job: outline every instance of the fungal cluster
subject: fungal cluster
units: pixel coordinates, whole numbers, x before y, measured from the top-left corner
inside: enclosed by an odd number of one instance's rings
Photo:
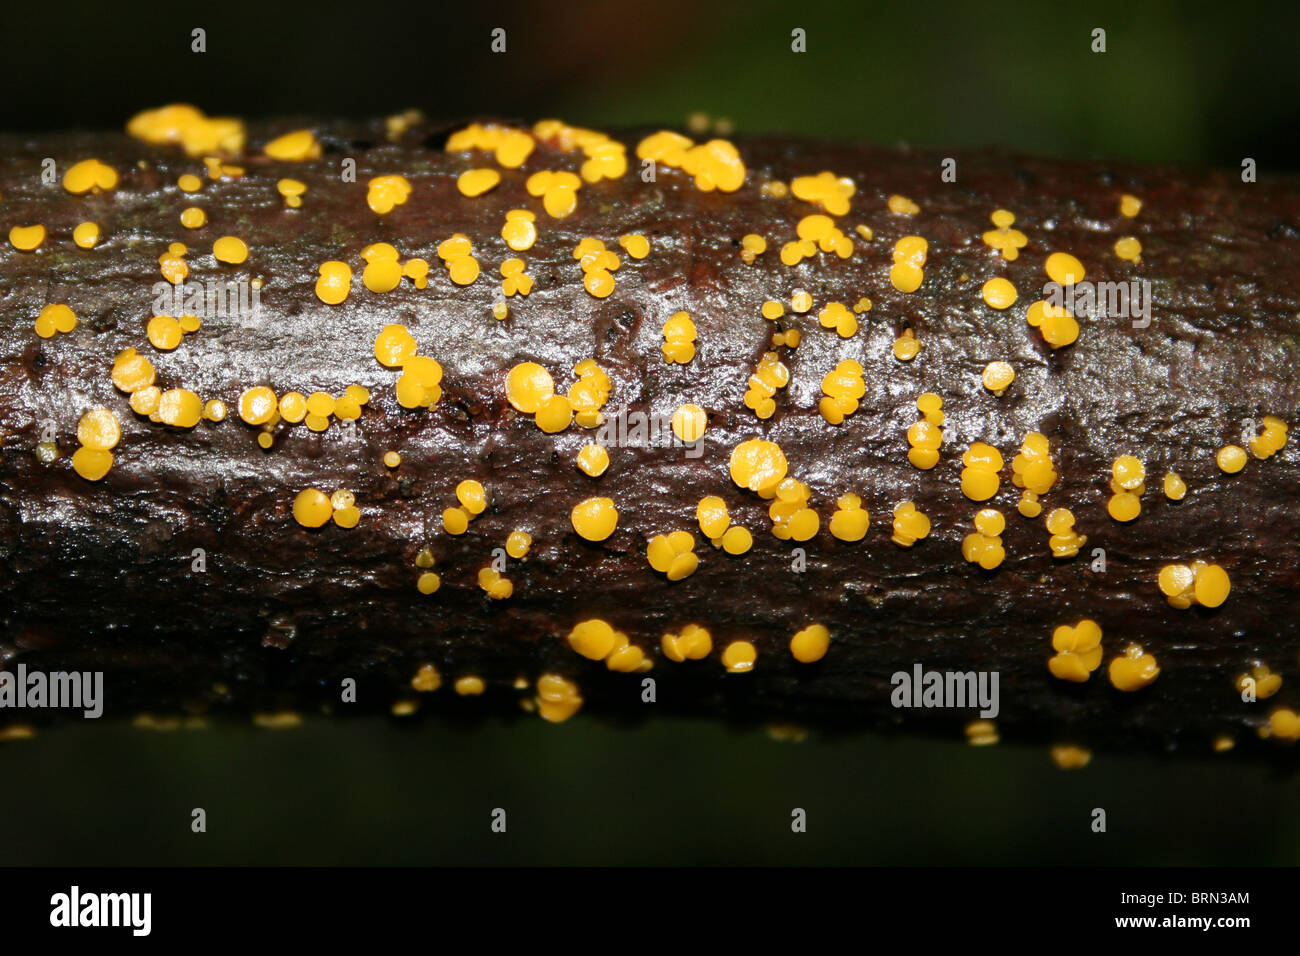
[[[468,537],[498,496],[525,492],[498,484],[487,467],[435,492],[447,503],[406,573],[411,600],[438,602],[453,588],[478,588],[488,603],[507,607],[527,591],[527,562],[541,559],[536,548],[598,552],[618,532],[636,535],[645,588],[670,602],[678,584],[723,562],[755,562],[796,544],[828,549],[950,549],[981,585],[1011,567],[1050,554],[1055,566],[1075,560],[1088,542],[1059,483],[1068,458],[1050,423],[1009,437],[989,412],[983,436],[949,434],[946,415],[978,400],[997,405],[1051,372],[1053,356],[1090,334],[1071,310],[1012,282],[1006,267],[1022,259],[1042,263],[1038,280],[1068,288],[1084,282],[1088,266],[1070,250],[1055,247],[1052,230],[1002,207],[987,211],[992,228],[959,239],[982,252],[987,274],[968,280],[967,311],[1035,329],[1043,352],[1037,365],[1020,355],[978,356],[937,378],[907,377],[924,344],[912,326],[921,309],[899,314],[887,348],[866,354],[864,332],[887,321],[870,296],[919,301],[956,241],[950,233],[927,230],[927,209],[899,192],[872,201],[872,186],[833,172],[753,170],[734,143],[660,130],[631,145],[600,132],[545,119],[530,128],[478,122],[453,132],[443,148],[458,169],[442,200],[466,207],[501,201],[483,234],[446,231],[424,220],[415,232],[400,217],[424,187],[413,173],[390,170],[364,179],[346,201],[373,214],[373,242],[339,240],[305,267],[314,297],[327,314],[361,300],[379,305],[399,289],[451,298],[464,288],[491,286],[495,300],[475,336],[536,309],[563,308],[564,296],[614,302],[639,268],[674,245],[670,219],[651,207],[640,229],[581,237],[564,269],[553,269],[534,255],[576,210],[602,208],[601,183],[637,175],[628,152],[667,190],[698,190],[721,210],[742,189],[787,212],[783,230],[734,235],[735,269],[784,268],[792,279],[729,320],[772,331],[722,408],[701,389],[670,404],[671,433],[685,445],[702,442],[715,421],[743,421],[750,435],[700,464],[671,521],[624,505],[636,468],[610,469],[625,451],[598,438],[612,397],[636,398],[645,383],[630,379],[627,365],[595,355],[567,368],[538,360],[504,361],[490,372],[496,391],[487,401],[509,420],[530,420],[590,485],[589,495],[561,505],[573,533],[543,541],[534,526],[511,530],[497,561],[486,543],[478,567],[435,570],[438,536]],[[125,433],[149,427],[245,429],[266,455],[296,425],[318,435],[375,416],[398,416],[419,426],[451,417],[445,398],[461,387],[452,345],[409,318],[379,323],[350,347],[374,358],[373,377],[332,391],[310,384],[308,370],[280,369],[263,381],[232,381],[217,394],[198,394],[166,370],[166,356],[208,333],[199,314],[142,316],[136,344],[105,362],[103,374],[122,399],[118,407],[83,407],[70,467],[87,483],[109,480]],[[184,197],[178,225],[203,243],[171,242],[156,258],[163,282],[181,287],[197,268],[229,278],[244,275],[263,252],[238,235],[239,210],[222,206],[220,182],[257,183],[290,231],[321,196],[322,137],[313,129],[290,129],[252,148],[242,122],[177,104],[139,114],[126,125],[131,136],[150,146],[179,148],[195,167],[168,186]],[[908,422],[879,439],[911,467],[915,492],[870,503],[891,517],[873,530],[860,474],[841,474],[833,491],[816,461],[794,460],[766,428],[781,409],[809,411],[822,433],[849,441],[864,418],[864,401],[882,387],[863,363],[889,360],[907,389]],[[746,674],[760,666],[758,642],[738,637],[716,649],[706,608],[681,607],[681,622],[661,634],[627,634],[599,616],[563,623],[564,642],[573,653],[620,673],[648,672],[659,658],[688,666],[711,657],[729,674]],[[1068,622],[1064,605],[1058,621],[1044,623],[1043,672],[1061,682],[1085,683],[1111,646],[1108,680],[1120,692],[1139,692],[1162,673],[1154,654],[1129,638],[1107,639],[1092,616]],[[1090,510],[1083,523],[1091,531],[1107,520],[1107,541],[1123,542],[1124,529],[1197,493],[1195,482],[1135,449],[1117,449],[1107,477],[1088,476],[1110,491],[1104,514]],[[667,375],[683,367],[700,383],[719,373],[706,324],[667,292],[643,304],[650,337],[637,339],[642,361]],[[1144,597],[1179,610],[1218,608],[1233,592],[1229,571],[1207,558],[1214,542],[1170,541],[1167,564],[1149,579]],[[298,523],[303,539],[355,528],[383,507],[329,481],[328,466],[320,462],[321,487],[303,486],[282,502],[274,520]],[[118,226],[104,214],[61,233],[40,222],[11,222],[6,233],[13,250],[32,255],[65,242],[84,255],[100,255]],[[1264,413],[1254,434],[1207,457],[1224,476],[1267,461],[1287,446],[1287,423]],[[569,718],[583,703],[574,674],[544,673],[516,685],[527,708],[554,722]],[[68,167],[61,186],[76,201],[135,186],[138,169],[117,169],[91,156]],[[855,258],[879,261],[878,284],[820,300],[796,282]],[[1138,271],[1159,258],[1134,235],[1143,201],[1128,193],[1114,197],[1125,234],[1114,240],[1112,265]],[[791,627],[787,653],[799,665],[819,662],[850,637],[810,618]],[[52,302],[31,318],[37,338],[92,334],[65,303]],[[961,526],[936,528],[926,511],[934,495],[977,504]],[[839,347],[835,363],[813,368],[797,351],[812,335]],[[1010,526],[1023,520],[1047,541],[1034,554],[1013,548]],[[1263,731],[1279,739],[1300,738],[1300,719],[1278,710]],[[451,684],[462,697],[491,692],[494,678],[465,673]],[[375,465],[399,477],[413,471],[400,446],[387,448]],[[444,683],[432,661],[409,679],[412,690],[429,695]],[[1164,500],[1147,493],[1148,465],[1162,467]],[[975,727],[971,742],[995,741],[995,729]],[[1257,668],[1250,680],[1271,686],[1277,675]],[[1074,751],[1061,750],[1062,765],[1087,762]]]

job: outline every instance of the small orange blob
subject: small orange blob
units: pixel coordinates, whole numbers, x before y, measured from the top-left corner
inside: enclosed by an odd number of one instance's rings
[[[300,492],[295,498],[292,509],[295,520],[304,527],[313,528],[321,527],[331,519],[333,512],[333,508],[329,497],[323,492],[314,488],[308,488]]]
[[[584,539],[595,542],[606,540],[615,531],[618,520],[618,513],[611,498],[604,497],[592,497],[581,502],[572,509],[571,520],[575,531]]]

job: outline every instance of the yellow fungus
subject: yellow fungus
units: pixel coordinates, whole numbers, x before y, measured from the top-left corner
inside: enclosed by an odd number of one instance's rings
[[[548,215],[554,218],[563,218],[568,216],[576,209],[577,201],[575,188],[571,186],[560,184],[548,188],[543,195],[543,206]]]
[[[974,442],[963,456],[964,467],[961,476],[961,486],[963,494],[974,501],[986,501],[997,493],[1000,482],[998,472],[1003,466],[1002,456],[996,449],[982,442]]]
[[[794,658],[802,663],[810,663],[822,659],[828,651],[830,634],[825,626],[818,624],[813,624],[798,631],[792,638],[790,642],[790,649]]]
[[[431,571],[425,571],[418,576],[417,581],[417,590],[422,594],[428,595],[434,593],[440,588],[441,582],[439,575]]]
[[[200,421],[202,409],[202,402],[197,394],[185,389],[172,389],[162,393],[159,397],[158,411],[159,419],[169,425],[180,427],[193,427]]]
[[[547,673],[537,679],[537,695],[534,701],[538,715],[549,722],[562,722],[568,719],[581,708],[583,701],[575,684],[558,675]]]
[[[205,211],[199,207],[191,206],[183,210],[180,216],[181,225],[188,229],[197,229],[205,225],[207,217]]]
[[[693,623],[683,626],[677,634],[665,633],[661,640],[661,647],[665,656],[675,662],[704,659],[712,650],[711,636],[707,629]]]
[[[900,361],[910,361],[916,357],[920,350],[920,344],[910,329],[906,329],[902,335],[896,339],[893,345],[893,355]]]
[[[319,417],[326,418],[334,413],[335,400],[328,392],[316,391],[307,397],[306,408],[308,413]]]
[[[1004,310],[1014,304],[1017,298],[1017,291],[1010,281],[1001,277],[996,277],[984,283],[981,294],[986,304],[997,310]]]
[[[536,240],[537,234],[536,227],[532,221],[517,218],[507,220],[501,231],[501,236],[513,251],[524,251],[532,248]]]
[[[994,361],[987,365],[982,374],[982,381],[985,388],[997,395],[1002,395],[1015,378],[1015,372],[1011,365],[1004,361]]]
[[[1269,721],[1266,727],[1260,728],[1260,737],[1271,737],[1290,744],[1300,738],[1300,715],[1287,708],[1279,708],[1270,714]]]
[[[509,372],[506,381],[506,398],[516,410],[529,414],[535,414],[545,401],[554,395],[554,382],[549,372],[537,363],[526,362],[515,365]]]
[[[686,443],[692,443],[703,437],[706,428],[707,416],[703,409],[697,405],[688,403],[680,406],[674,411],[671,420],[671,427],[677,438]]]
[[[500,181],[500,175],[496,170],[489,168],[470,169],[457,177],[457,187],[460,193],[467,197],[476,197],[485,193],[496,187]]]
[[[449,276],[454,284],[464,286],[472,284],[478,277],[480,273],[480,266],[477,260],[471,256],[464,256],[447,262]]]
[[[456,487],[455,492],[458,501],[465,510],[474,516],[480,514],[486,509],[488,501],[487,491],[481,483],[475,480],[469,479],[461,481]]]
[[[637,260],[644,259],[650,253],[650,241],[643,235],[638,233],[621,236],[618,242],[632,258]]]
[[[1061,625],[1054,629],[1051,640],[1053,649],[1056,653],[1048,662],[1049,671],[1058,679],[1074,682],[1084,682],[1100,665],[1104,653],[1101,645],[1102,631],[1095,621],[1083,618],[1075,626]]]
[[[97,481],[103,478],[111,468],[113,461],[113,455],[108,450],[96,449],[82,446],[76,449],[72,456],[72,466],[78,475],[87,480]]]
[[[118,173],[111,167],[94,158],[77,162],[69,168],[63,177],[62,184],[66,191],[78,195],[93,191],[105,191],[114,189],[118,182]]]
[[[589,443],[580,450],[576,459],[578,468],[590,477],[598,477],[606,471],[610,462],[607,450],[599,444]]]
[[[1231,588],[1229,577],[1224,569],[1217,565],[1209,564],[1196,567],[1194,575],[1193,595],[1196,602],[1206,607],[1218,607],[1226,600]]]
[[[721,546],[726,553],[734,556],[747,553],[752,547],[753,541],[751,531],[739,525],[732,525],[725,530],[721,537]]]
[[[38,336],[42,338],[51,338],[57,333],[66,333],[72,331],[78,324],[77,317],[71,308],[65,304],[47,304],[42,309],[34,323],[34,327]]]
[[[1135,263],[1140,262],[1142,247],[1138,239],[1130,236],[1121,238],[1115,241],[1113,249],[1118,258]]]
[[[1184,480],[1176,472],[1169,472],[1164,476],[1163,483],[1164,492],[1167,498],[1174,501],[1179,501],[1186,497],[1188,489]]]
[[[182,175],[178,178],[177,185],[183,192],[192,193],[199,191],[202,187],[203,183],[201,179],[197,175],[187,173]]]
[[[329,261],[329,263],[321,263],[320,276],[316,281],[316,297],[329,306],[336,306],[346,298],[352,284],[352,266],[340,261]]]
[[[1130,492],[1121,492],[1112,496],[1108,502],[1107,509],[1110,516],[1116,520],[1122,522],[1132,521],[1140,514],[1141,506],[1138,496]]]
[[[571,648],[582,656],[592,660],[603,660],[613,651],[617,643],[618,634],[610,624],[602,619],[596,618],[580,622],[571,629],[567,639]]]
[[[861,500],[855,495],[843,495],[837,501],[838,508],[832,515],[829,527],[831,534],[837,539],[848,542],[857,542],[864,538],[870,526],[869,513],[861,507]]]
[[[1120,489],[1128,491],[1135,491],[1144,485],[1145,477],[1145,467],[1141,461],[1132,455],[1121,455],[1113,461],[1112,472],[1115,485]]]
[[[665,573],[670,581],[680,580],[694,572],[698,565],[698,557],[693,554],[694,538],[689,532],[680,531],[667,535],[655,535],[647,545],[647,559],[653,569],[661,573]]]
[[[153,384],[156,375],[152,363],[133,348],[128,348],[116,356],[112,371],[112,382],[116,388],[129,394]]]
[[[263,425],[270,421],[278,409],[278,402],[274,391],[266,386],[254,386],[241,394],[238,403],[238,410],[241,419],[250,425]]]
[[[688,313],[679,310],[663,326],[664,343],[662,347],[665,362],[670,363],[688,364],[694,357],[695,353],[696,328]]]
[[[394,208],[406,202],[412,190],[410,182],[400,175],[382,175],[371,179],[368,184],[367,203],[373,212],[384,216]]]
[[[129,403],[132,410],[138,414],[149,416],[156,421],[155,416],[161,403],[161,390],[156,386],[150,385],[133,392],[130,396]]]
[[[335,524],[342,528],[347,529],[355,527],[359,522],[361,515],[360,510],[354,506],[349,506],[335,510],[332,516]]]
[[[1266,699],[1274,695],[1282,686],[1282,676],[1272,672],[1269,667],[1261,663],[1256,663],[1249,674],[1242,674],[1237,677],[1234,683],[1237,690],[1244,694],[1249,688],[1257,699]]]
[[[400,284],[403,274],[402,268],[396,261],[388,260],[377,260],[367,264],[363,271],[362,282],[370,291],[382,294],[393,290]]]
[[[890,269],[889,277],[892,285],[900,292],[909,293],[915,292],[920,286],[924,278],[923,270],[919,267],[907,262],[896,262]]]
[[[1122,216],[1129,218],[1137,217],[1142,207],[1142,203],[1139,198],[1130,194],[1123,194],[1120,199],[1119,209]]]
[[[576,532],[586,540],[597,542],[606,540],[614,531],[617,525],[618,513],[612,500],[605,497],[591,497],[574,506],[571,513],[571,522]]]
[[[121,436],[121,431],[116,417],[111,410],[104,408],[95,408],[85,413],[79,421],[77,431],[78,441],[87,448],[100,451],[108,451],[116,446]]]
[[[461,535],[467,530],[471,516],[465,508],[459,507],[445,509],[442,516],[444,530],[453,535]]]
[[[397,324],[389,324],[384,326],[374,342],[374,353],[378,361],[387,368],[400,367],[416,354],[418,345],[405,326]]]
[[[913,502],[909,500],[901,502],[894,510],[893,532],[891,540],[903,547],[910,547],[929,534],[931,525],[928,517],[918,510]]]
[[[731,673],[744,673],[752,670],[756,659],[757,653],[753,644],[749,641],[737,640],[728,644],[722,654],[722,662],[727,671]]]
[[[278,403],[278,410],[280,417],[292,424],[296,424],[303,421],[308,412],[306,397],[295,391],[291,391],[280,397]]]
[[[1234,474],[1239,472],[1244,468],[1247,461],[1247,456],[1244,449],[1236,445],[1226,445],[1216,453],[1216,463],[1220,470],[1227,474]]]
[[[456,694],[463,696],[473,696],[482,694],[485,689],[485,685],[482,679],[476,676],[464,676],[456,680],[453,686]]]
[[[1056,252],[1049,255],[1044,266],[1046,272],[1051,280],[1063,286],[1072,285],[1082,281],[1085,277],[1085,269],[1079,259],[1067,253]]]
[[[73,241],[80,249],[91,249],[99,242],[101,230],[96,222],[80,222],[73,230]]]
[[[232,264],[241,264],[248,258],[248,248],[242,240],[231,236],[224,236],[215,241],[213,247],[213,254],[217,261]]]
[[[981,719],[970,722],[963,730],[969,744],[973,746],[988,746],[995,745],[1001,741],[994,721]]]
[[[21,251],[32,251],[38,248],[44,241],[46,233],[45,227],[40,224],[28,226],[13,226],[9,233],[9,241],[17,249]]]
[[[496,600],[504,600],[512,596],[514,588],[513,583],[490,566],[482,568],[478,573],[477,581],[480,588],[486,593],[489,598]]]
[[[1093,753],[1087,748],[1072,744],[1053,744],[1049,751],[1052,762],[1057,768],[1065,770],[1072,769],[1081,769],[1090,763]]]
[[[697,507],[697,518],[702,532],[711,540],[721,538],[728,528],[730,521],[726,505],[722,498],[715,496],[709,496],[701,499]]]
[[[907,197],[897,194],[893,194],[888,197],[887,202],[887,206],[890,212],[902,215],[914,215],[920,212],[919,206],[913,201]]]
[[[521,530],[515,530],[509,534],[506,541],[505,550],[510,557],[518,560],[524,558],[528,553],[531,547],[533,539],[529,533]]]
[[[755,492],[766,497],[775,492],[777,486],[786,475],[788,465],[785,455],[776,443],[760,439],[751,439],[740,443],[733,449],[729,462],[729,469],[732,479],[738,486]]]
[[[293,516],[297,522],[305,527],[314,528],[321,527],[329,521],[333,513],[333,508],[329,498],[324,492],[314,488],[309,488],[300,492],[295,498],[292,509]]]
[[[1064,312],[1056,312],[1045,317],[1040,327],[1044,339],[1051,348],[1055,349],[1068,346],[1078,339],[1079,327],[1076,318]]]
[[[321,147],[311,130],[303,129],[284,134],[268,142],[264,148],[265,155],[273,159],[283,161],[302,161],[319,159],[321,155]]]
[[[1160,673],[1155,656],[1145,652],[1138,644],[1132,644],[1125,649],[1123,654],[1112,659],[1108,669],[1108,675],[1113,686],[1122,691],[1130,692],[1135,691],[1152,683]]]

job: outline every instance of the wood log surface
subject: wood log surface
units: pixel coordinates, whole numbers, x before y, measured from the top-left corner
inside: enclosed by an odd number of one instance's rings
[[[975,712],[893,707],[891,675],[914,669],[998,672],[1001,738],[1205,754],[1222,738],[1275,761],[1289,753],[1269,719],[1300,687],[1300,469],[1294,444],[1227,475],[1215,455],[1266,414],[1294,423],[1300,395],[1300,185],[1295,178],[1036,158],[988,151],[928,151],[766,137],[733,139],[746,173],[740,189],[703,191],[686,171],[636,158],[647,129],[609,132],[628,148],[626,173],[579,187],[575,212],[556,219],[525,186],[538,170],[580,170],[585,155],[542,136],[521,168],[501,168],[490,152],[445,148],[457,125],[295,119],[249,122],[245,145],[212,180],[201,155],[120,133],[0,134],[0,227],[45,226],[38,249],[0,248],[0,653],[6,669],[103,671],[105,715],[312,712],[522,713],[545,673],[573,682],[586,714],[641,718],[670,712],[725,719],[960,734]],[[507,402],[506,375],[518,362],[539,362],[565,393],[591,358],[613,383],[604,410],[667,416],[685,402],[704,408],[708,425],[697,457],[679,442],[609,449],[609,470],[593,479],[574,463],[597,431],[575,425],[551,435]],[[1080,315],[1078,341],[1053,350],[1025,315],[1048,281],[1043,263],[1055,251],[1078,257],[1090,282],[1150,282],[1151,323]],[[164,252],[185,242],[189,282],[260,281],[258,317],[210,315],[173,350],[157,350],[146,337]],[[766,500],[733,482],[728,463],[738,443],[758,438],[778,444],[821,524],[807,542],[777,539]],[[370,390],[358,420],[319,431],[281,420],[267,449],[236,411],[247,388],[341,395],[350,384]],[[151,359],[160,386],[226,403],[226,420],[176,428],[135,413],[111,379],[115,355],[131,347]],[[825,251],[786,266],[780,251],[818,206],[770,186],[826,171],[853,181],[850,212],[832,218],[854,246],[848,259]],[[440,400],[431,408],[402,408],[373,344],[383,326],[400,323],[443,369]],[[1232,591],[1220,607],[1172,608],[1156,584],[1161,567],[1199,560],[1224,568]],[[1088,618],[1102,628],[1104,661],[1085,683],[1065,682],[1048,671],[1054,628]],[[1034,519],[1018,514],[1011,462],[1030,432],[1046,435],[1059,476]],[[569,631],[584,619],[603,619],[644,652],[652,670],[619,674],[571,649]],[[123,431],[107,475],[91,482],[72,468],[79,422],[90,408],[111,409]],[[428,284],[372,293],[362,281],[362,249],[381,241],[429,262]],[[908,462],[908,435],[922,392],[941,395],[946,418],[939,465],[925,471]],[[362,515],[357,527],[303,527],[291,511],[303,489],[351,490]],[[834,426],[819,412],[823,378],[845,359],[861,363],[865,388],[858,410]],[[1139,517],[1123,523],[1107,515],[1113,461],[1123,454],[1142,460],[1147,476]],[[975,512],[990,506],[1005,515],[1005,561],[988,571],[962,557]],[[1004,456],[997,495],[980,504],[961,493],[962,452],[982,440]],[[697,502],[716,494],[755,543],[740,556],[713,548],[696,521]],[[677,529],[693,533],[699,569],[673,582],[647,563],[647,542]],[[116,188],[76,195],[41,174],[93,157],[118,172]],[[573,249],[593,237],[621,258],[609,296],[591,295]],[[744,403],[750,377],[770,350],[790,372],[764,421]],[[1158,660],[1159,678],[1131,693],[1112,686],[1107,665],[1133,643]],[[603,542],[584,541],[570,521],[574,505],[596,495],[616,503],[618,528]],[[478,576],[515,529],[533,536],[526,559],[504,561],[511,597],[489,598]],[[895,244],[908,235],[928,242],[922,286],[907,294],[890,282]],[[467,478],[485,485],[490,503],[462,535],[446,533],[442,516]],[[436,249],[456,232],[469,237],[482,274],[471,285],[454,284]],[[694,622],[713,636],[709,657],[677,664],[663,655],[660,638]],[[1043,515],[1068,507],[1087,541],[1076,558],[1053,558]],[[871,522],[863,541],[839,541],[828,530],[838,497],[858,494]],[[695,322],[695,357],[685,365],[664,361],[662,325],[681,310]],[[982,240],[995,209],[1011,210],[1027,242],[1012,262]],[[928,516],[933,530],[910,548],[891,541],[892,509],[907,499]],[[321,156],[296,163],[267,157],[265,143],[301,127],[313,130]],[[382,216],[367,206],[368,181],[382,174],[406,177],[410,198]],[[354,269],[347,301],[329,306],[315,292],[320,264],[337,259]],[[1272,699],[1244,703],[1233,681],[1261,662],[1284,680]],[[535,212],[536,244],[516,254],[500,236],[509,209]],[[791,636],[813,623],[830,630],[829,652],[811,664],[792,657]],[[852,305],[871,300],[850,337],[820,326],[817,315],[832,301]],[[79,320],[72,331],[42,339],[32,323],[50,303],[68,304]],[[535,286],[503,301],[499,264],[517,254]],[[473,168],[496,168],[502,181],[482,196],[462,196],[456,177]],[[731,641],[750,641],[758,653],[750,673],[728,673],[719,658]],[[997,276],[1016,286],[1014,306],[991,309],[980,289]],[[1008,361],[1017,377],[1000,397],[980,377],[991,361]],[[417,555],[427,547],[442,585],[431,595],[417,591]],[[215,260],[214,240],[238,236],[250,251],[240,265]],[[300,208],[289,208],[276,183],[287,176],[307,185]],[[895,358],[893,343],[910,328],[922,348],[911,362]],[[441,674],[441,689],[419,693],[410,682],[424,664]],[[1188,484],[1185,500],[1166,499],[1160,480],[1172,469]],[[87,220],[103,230],[95,248],[78,248],[72,231]],[[1142,243],[1139,262],[1119,258],[1114,243],[1129,235]],[[644,234],[650,254],[635,260],[617,240]],[[744,262],[742,239],[762,235],[767,250]],[[798,347],[772,346],[774,332],[799,329]],[[204,227],[181,226],[188,206],[206,210]],[[457,694],[456,680],[481,678],[483,694]],[[1142,201],[1134,218],[1119,211],[1125,193]],[[356,702],[340,701],[345,678],[358,681]],[[889,196],[909,197],[917,211],[892,211]],[[778,321],[761,316],[765,300],[785,305]],[[56,712],[0,715],[40,724]],[[177,187],[187,172],[203,181],[195,194]],[[808,313],[791,308],[797,290],[812,296]]]

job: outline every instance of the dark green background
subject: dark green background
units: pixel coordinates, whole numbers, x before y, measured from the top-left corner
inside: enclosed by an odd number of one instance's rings
[[[586,125],[680,123],[694,110],[732,119],[738,130],[960,147],[994,145],[1048,154],[1235,166],[1248,155],[1265,171],[1297,168],[1297,7],[1223,4],[946,4],[584,3],[528,3],[280,8],[270,5],[194,9],[33,4],[7,11],[0,43],[7,84],[0,110],[4,128],[117,127],[137,109],[187,99],[212,112],[249,116],[289,113],[385,114],[411,105],[448,120],[476,114],[555,116]],[[1220,757],[1175,760],[1102,753],[1082,772],[1056,771],[1042,749],[872,737],[786,744],[704,723],[668,720],[622,729],[581,717],[559,727],[539,721],[403,728],[384,721],[313,721],[297,732],[230,728],[157,734],[120,727],[81,726],[0,747],[0,863],[769,862],[900,863],[1295,863],[1300,845],[1296,780]],[[209,812],[209,833],[191,834],[188,811],[199,805]],[[792,807],[809,811],[809,831],[796,837],[788,829]],[[507,28],[508,54],[488,53],[489,30]],[[509,811],[508,835],[488,833],[493,807]],[[208,53],[189,53],[192,26],[208,29]],[[793,27],[808,31],[808,54],[788,52]],[[1109,833],[1089,831],[1094,806],[1109,811]],[[1093,27],[1109,32],[1105,56],[1088,51]]]

